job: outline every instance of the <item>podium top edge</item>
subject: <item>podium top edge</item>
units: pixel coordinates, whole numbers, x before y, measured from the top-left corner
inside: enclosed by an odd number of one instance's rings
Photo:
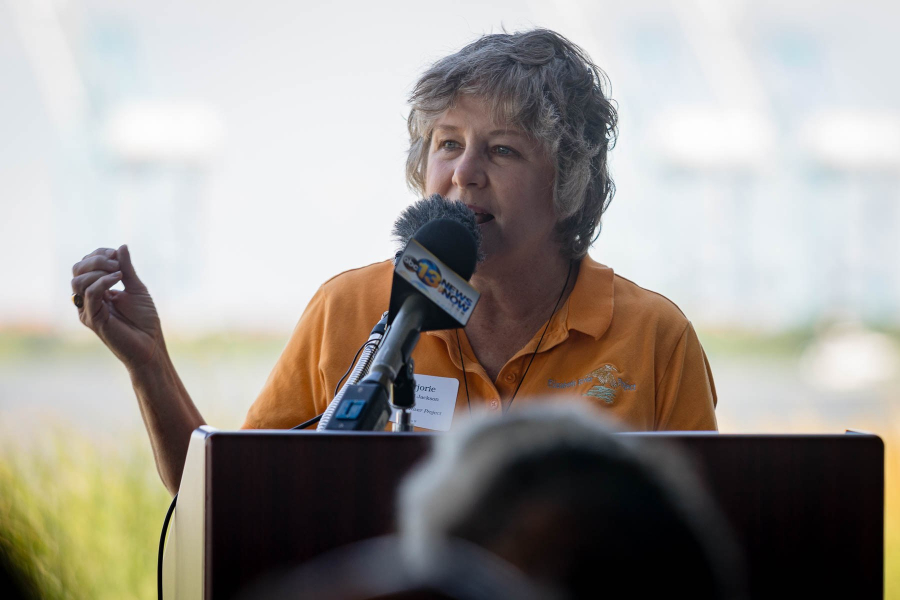
[[[749,439],[772,440],[843,440],[847,439],[862,440],[877,440],[884,443],[876,433],[849,430],[845,433],[721,433],[713,431],[674,431],[652,432],[614,432],[614,434],[629,437],[692,439],[703,438],[745,440]],[[445,435],[441,432],[422,431],[401,433],[384,431],[373,432],[365,431],[324,432],[312,430],[254,429],[240,430],[221,430],[206,426],[196,429],[194,434],[201,434],[205,437],[216,436],[313,436],[346,437],[373,436],[381,438],[388,437],[399,437],[431,438]]]

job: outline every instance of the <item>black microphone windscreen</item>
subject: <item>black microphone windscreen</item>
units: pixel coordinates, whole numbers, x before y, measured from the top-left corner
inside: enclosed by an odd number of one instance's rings
[[[428,222],[417,231],[413,238],[454,272],[468,281],[474,272],[478,257],[478,245],[476,239],[464,225],[455,220],[446,218],[440,218]]]
[[[396,220],[391,233],[398,245],[395,261],[401,255],[409,241],[421,228],[430,222],[440,219],[448,219],[454,221],[463,227],[474,241],[476,262],[484,259],[480,252],[481,235],[476,222],[474,212],[460,202],[448,200],[438,194],[434,194],[428,198],[419,200],[407,207]],[[461,275],[463,273],[445,261],[448,266]],[[443,260],[430,246],[429,250]],[[417,241],[428,247],[418,236]]]

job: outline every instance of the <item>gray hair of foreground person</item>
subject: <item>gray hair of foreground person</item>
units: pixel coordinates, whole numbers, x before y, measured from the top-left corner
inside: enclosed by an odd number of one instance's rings
[[[553,193],[557,224],[556,233],[566,258],[581,259],[596,238],[601,218],[616,191],[608,166],[608,155],[617,137],[617,111],[605,88],[609,87],[605,73],[593,63],[584,51],[561,35],[545,28],[530,31],[484,35],[457,52],[435,62],[419,79],[410,97],[411,110],[408,119],[410,142],[406,172],[409,187],[424,196],[428,155],[435,120],[465,95],[483,97],[491,103],[496,121],[517,125],[528,135],[542,144],[556,171]]]
[[[671,448],[664,453],[652,451],[633,437],[616,435],[592,414],[578,409],[544,408],[519,412],[502,420],[487,420],[438,441],[433,455],[406,479],[400,491],[398,520],[405,558],[425,571],[442,558],[436,555],[445,539],[463,539],[483,547],[516,566],[539,585],[557,589],[566,597],[654,597],[681,591],[695,599],[744,598],[742,572],[738,551],[726,522],[687,466]]]

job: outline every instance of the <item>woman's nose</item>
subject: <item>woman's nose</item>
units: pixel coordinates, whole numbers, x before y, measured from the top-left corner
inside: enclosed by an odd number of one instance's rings
[[[486,184],[487,179],[482,156],[478,152],[467,147],[455,164],[452,181],[455,187],[462,188],[472,187],[481,188]]]

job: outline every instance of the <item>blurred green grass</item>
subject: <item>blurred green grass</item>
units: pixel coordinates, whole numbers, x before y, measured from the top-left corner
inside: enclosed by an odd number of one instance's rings
[[[0,445],[0,548],[37,587],[41,599],[85,598],[155,598],[156,555],[159,531],[170,498],[158,479],[146,435],[141,430],[112,441],[69,429],[50,430],[48,437],[26,446]],[[867,428],[883,437],[886,447],[885,598],[900,600],[900,414]],[[50,363],[94,356],[113,361],[108,351],[90,335],[61,338],[56,335],[0,331],[0,360],[9,364],[39,360]],[[220,358],[276,357],[286,341],[283,336],[228,333],[195,338],[173,336],[167,341],[173,354],[213,363]],[[744,357],[764,356],[797,357],[815,336],[813,328],[765,336],[754,333],[702,331],[703,344],[710,355]],[[821,423],[811,422],[795,424],[799,431],[821,431]],[[886,332],[899,341],[898,332]]]
[[[77,599],[150,599],[155,597],[156,555],[160,526],[170,499],[157,477],[150,452],[143,434],[127,442],[124,449],[98,447],[94,441],[68,432],[60,434],[47,446],[25,452],[4,448],[0,457],[0,549],[6,552],[21,572],[36,585],[40,597],[48,600]],[[900,599],[900,431],[900,423],[894,423],[892,429],[882,431],[886,446],[885,598]]]
[[[767,359],[780,358],[798,358],[809,345],[814,342],[821,331],[829,327],[830,323],[823,323],[819,325],[768,333],[763,333],[758,331],[729,329],[725,330],[711,329],[702,329],[697,331],[708,356],[721,356],[741,358],[746,357],[763,357]],[[900,345],[900,331],[893,328],[868,323],[864,326],[870,331],[883,333]]]
[[[157,476],[145,437],[141,435],[123,441],[124,448],[100,447],[92,440],[71,432],[61,432],[28,449],[3,447],[0,451],[0,545],[15,569],[40,592],[38,597],[49,600],[76,599],[150,599],[156,596],[156,552],[161,523],[170,499]]]
[[[0,362],[23,362],[37,359],[44,360],[56,358],[64,359],[101,357],[105,359],[111,356],[109,350],[86,329],[64,336],[51,332],[20,331],[8,329],[0,331]],[[171,354],[189,357],[201,357],[205,360],[235,357],[253,357],[261,355],[279,355],[287,341],[287,334],[276,335],[272,334],[243,332],[238,331],[192,336],[166,335],[166,344]]]
[[[704,328],[698,332],[707,354],[736,357],[753,356],[778,357],[799,356],[825,325],[819,325],[768,333],[750,330],[744,331],[732,329],[723,330]],[[0,361],[20,361],[58,357],[70,359],[74,356],[109,356],[109,351],[86,330],[64,336],[51,332],[20,331],[8,329],[0,331]],[[277,334],[230,331],[204,335],[186,336],[166,334],[167,346],[173,354],[211,359],[279,354],[288,340],[287,334]],[[884,333],[900,344],[900,330],[867,323],[867,329]]]
[[[892,600],[900,600],[900,420],[895,420],[881,435],[885,443],[886,453],[885,462],[885,598]]]

